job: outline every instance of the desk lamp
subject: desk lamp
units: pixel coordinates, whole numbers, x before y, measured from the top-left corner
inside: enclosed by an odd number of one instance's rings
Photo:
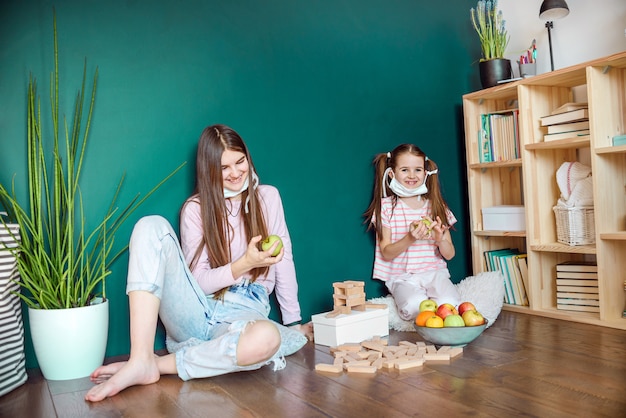
[[[552,45],[551,36],[551,30],[553,27],[553,20],[559,19],[568,15],[569,13],[569,9],[565,1],[566,0],[544,0],[541,5],[539,14],[539,18],[546,21],[545,27],[548,29],[549,50],[550,54],[551,70],[554,71],[554,66]]]

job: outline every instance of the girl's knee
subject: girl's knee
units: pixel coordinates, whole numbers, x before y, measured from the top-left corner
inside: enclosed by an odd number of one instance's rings
[[[280,347],[281,341],[280,333],[277,327],[271,321],[263,320],[248,323],[241,334],[237,347],[237,363],[241,366],[245,366],[264,362],[272,358],[276,353]]]

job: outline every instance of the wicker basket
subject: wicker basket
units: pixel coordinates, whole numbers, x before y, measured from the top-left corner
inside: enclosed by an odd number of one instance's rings
[[[594,244],[595,240],[594,207],[564,207],[556,206],[552,208],[555,212],[556,222],[557,238],[558,242],[572,246],[581,245]]]

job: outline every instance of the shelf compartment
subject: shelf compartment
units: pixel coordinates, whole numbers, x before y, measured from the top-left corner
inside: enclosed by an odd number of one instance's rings
[[[601,239],[606,240],[611,240],[622,241],[626,240],[626,231],[619,231],[617,232],[599,233]]]
[[[596,247],[591,245],[587,245],[571,246],[563,244],[556,242],[552,243],[540,244],[534,244],[530,246],[531,250],[539,252],[567,253],[576,254],[583,254],[596,255]]]
[[[588,148],[590,145],[590,138],[587,134],[586,136],[575,137],[559,140],[544,142],[538,142],[526,145],[525,148],[528,150],[544,150],[565,149],[569,149]]]
[[[477,230],[473,232],[475,236],[490,237],[526,237],[526,231],[511,231],[481,230]]]
[[[522,167],[522,159],[515,159],[513,160],[499,161],[484,163],[478,163],[470,164],[469,167],[471,169],[477,169],[484,170],[496,168],[509,167]]]
[[[603,154],[615,154],[626,153],[626,145],[622,145],[618,146],[614,146],[597,148],[595,150],[596,154],[602,155]]]

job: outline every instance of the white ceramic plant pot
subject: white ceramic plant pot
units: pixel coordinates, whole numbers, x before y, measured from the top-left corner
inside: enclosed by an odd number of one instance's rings
[[[109,307],[108,300],[97,299],[90,306],[70,309],[28,309],[31,335],[37,360],[44,377],[49,380],[67,380],[86,377],[103,363],[106,348],[108,333]]]

